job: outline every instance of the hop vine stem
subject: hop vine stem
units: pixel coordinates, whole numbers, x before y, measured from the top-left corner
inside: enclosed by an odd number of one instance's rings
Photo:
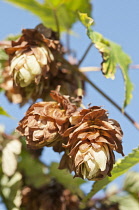
[[[53,10],[55,21],[57,29],[58,38],[59,40],[60,34],[60,27],[57,15],[57,11],[55,10]]]
[[[80,66],[82,62],[83,62],[89,51],[93,45],[92,41],[87,48],[85,52],[80,60],[78,64],[78,66]]]
[[[90,66],[88,67],[80,67],[80,71],[83,72],[89,72],[100,71],[101,69],[101,67],[94,66]],[[131,65],[130,64],[129,69],[139,69],[139,64],[135,64],[137,65]],[[120,67],[118,66],[115,68],[120,69]]]

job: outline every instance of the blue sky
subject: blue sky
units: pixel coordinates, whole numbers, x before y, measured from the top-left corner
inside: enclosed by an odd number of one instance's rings
[[[93,15],[95,22],[94,30],[95,30],[101,33],[107,38],[123,46],[124,51],[130,55],[133,61],[133,64],[139,64],[139,0],[134,0],[130,1],[122,0],[113,1],[109,0],[102,1],[98,0],[93,0]],[[19,34],[23,28],[33,28],[40,22],[38,18],[26,11],[15,7],[9,4],[4,1],[0,1],[0,40],[4,39],[9,34]],[[87,106],[90,102],[94,105],[104,105],[105,109],[109,110],[110,118],[116,119],[120,123],[124,133],[123,141],[124,151],[126,155],[134,148],[138,146],[139,138],[139,131],[112,105],[107,101],[88,84],[86,90],[86,95],[84,99],[84,104]],[[121,106],[123,105],[124,94],[123,79],[119,70],[117,71],[115,80],[105,79],[101,72],[92,72],[86,73],[88,77]],[[5,124],[6,130],[8,132],[12,131],[16,127],[18,122],[23,116],[28,106],[27,105],[20,109],[19,110],[18,105],[11,105],[1,93],[0,98],[0,103],[10,114],[16,118],[15,120],[0,116],[0,123]],[[77,48],[77,56],[79,60],[90,42],[86,34],[85,28],[79,23],[74,25],[73,29],[76,33],[76,36],[72,36],[71,41],[71,46],[76,50]],[[130,105],[125,110],[139,123],[139,110],[138,112],[139,104],[139,70],[130,69],[130,76],[134,86],[133,98]],[[92,48],[89,53],[88,56],[82,64],[82,66],[100,66],[101,60],[101,56],[95,48]],[[45,149],[42,159],[44,161],[48,164],[52,161],[59,161],[59,155],[54,153],[51,149]],[[89,183],[84,189],[86,188],[86,192],[89,191],[91,184]],[[133,168],[139,172],[139,167],[138,165]],[[63,44],[65,41],[65,37],[63,34],[62,38]],[[116,155],[117,159],[121,157],[120,155]]]

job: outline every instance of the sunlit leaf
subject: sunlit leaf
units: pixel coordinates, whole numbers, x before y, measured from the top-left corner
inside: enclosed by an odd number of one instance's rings
[[[8,58],[8,56],[4,50],[5,49],[1,49],[0,47],[0,62],[3,61],[7,60]]]
[[[79,187],[80,187],[81,184],[85,183],[85,181],[79,178],[73,178],[73,176],[66,170],[62,170],[58,169],[59,164],[54,162],[53,162],[50,167],[50,175],[55,178],[57,179],[57,181],[64,185],[66,188],[71,189],[69,190],[73,193],[76,193],[81,196],[83,195],[83,194]]]
[[[139,204],[138,200],[137,200],[131,195],[122,196],[118,195],[115,195],[111,197],[110,196],[109,200],[115,203],[117,202],[119,205],[119,210],[132,210],[130,209],[134,210],[138,210],[139,208]]]
[[[123,189],[126,191],[130,192],[128,193],[134,193],[132,194],[137,193],[139,193],[139,173],[134,171],[129,171],[131,172],[128,172],[124,181]]]
[[[131,83],[128,72],[129,65],[131,62],[131,60],[129,56],[122,50],[121,46],[105,38],[99,33],[92,30],[92,29],[90,26],[92,25],[87,22],[91,22],[90,18],[85,14],[84,13],[80,13],[80,19],[87,29],[87,33],[89,37],[93,43],[96,48],[98,49],[102,56],[103,62],[102,60],[101,68],[102,66],[102,71],[106,78],[110,78],[114,80],[115,76],[117,65],[120,67],[124,79],[125,89],[125,96],[124,103],[123,107],[125,107],[129,104],[132,97],[133,84]]]
[[[93,184],[91,192],[84,198],[83,202],[85,202],[98,192],[100,190],[106,187],[107,185],[108,184],[126,172],[132,167],[136,164],[139,163],[139,148],[137,148],[133,150],[132,153],[129,154],[122,159],[118,161],[117,162],[114,166],[114,167],[111,173],[112,175],[113,176],[109,177],[108,176],[102,180],[98,181],[97,181]]]
[[[44,184],[48,183],[50,179],[48,173],[48,168],[40,161],[32,156],[25,146],[24,145],[21,154],[21,160],[18,165],[18,169],[22,172],[23,172],[26,178],[26,185],[33,185],[35,187],[39,187],[43,185]]]
[[[0,187],[0,193],[1,191],[4,198],[5,203],[6,201],[6,207],[7,205],[8,209],[14,210],[15,209],[19,209],[19,207],[21,203],[21,194],[20,190],[22,185],[22,175],[18,172],[17,172],[10,178],[5,175],[2,176],[0,182],[1,189]]]
[[[60,31],[64,31],[71,28],[73,23],[75,23],[78,19],[78,15],[77,13],[78,11],[85,12],[89,15],[91,14],[91,7],[90,0],[84,0],[80,1],[80,0],[75,1],[71,0],[46,0],[42,3],[36,0],[19,0],[21,1],[13,0],[7,0],[5,1],[10,2],[18,6],[28,10],[39,17],[44,24],[46,26],[56,31],[58,30],[56,20],[56,18],[59,23]]]
[[[21,142],[17,139],[7,140],[7,139],[3,142],[2,159],[2,167],[3,173],[7,175],[8,176],[12,176],[14,174],[17,167],[17,158],[21,151]]]
[[[85,27],[89,27],[93,25],[94,21],[92,18],[87,15],[87,13],[80,13],[79,11],[78,15],[79,14],[80,21],[82,22]]]

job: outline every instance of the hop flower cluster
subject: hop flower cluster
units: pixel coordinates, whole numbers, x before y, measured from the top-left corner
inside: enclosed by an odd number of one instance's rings
[[[75,177],[80,177],[84,179],[93,180],[98,180],[103,179],[106,175],[111,176],[111,172],[113,165],[115,161],[114,150],[123,155],[122,140],[121,142],[123,133],[118,122],[112,119],[109,119],[107,111],[97,106],[90,107],[87,109],[83,109],[79,110],[76,105],[70,102],[69,97],[60,95],[60,93],[56,91],[51,91],[51,97],[56,101],[44,102],[40,102],[33,105],[29,108],[27,112],[25,117],[19,122],[17,129],[22,135],[26,136],[27,145],[31,148],[40,148],[44,146],[52,146],[56,152],[64,151],[64,154],[61,160],[59,167],[60,169],[67,168],[75,173]]]
[[[54,53],[58,51],[60,51],[60,44],[58,40],[52,40],[47,38],[41,33],[36,29],[23,29],[22,32],[22,36],[16,41],[12,41],[11,46],[12,44],[12,46],[5,49],[7,54],[10,55],[10,60],[11,72],[13,76],[15,84],[20,86],[21,87],[25,87],[32,83],[33,80],[37,85],[39,83],[42,76],[44,76],[45,77],[47,73],[50,69],[53,62],[55,62],[55,58]],[[57,72],[53,72],[54,75]],[[57,69],[54,70],[57,71]]]
[[[22,202],[21,206],[28,210],[32,210],[30,209],[36,210],[40,209],[45,210],[65,210],[63,209],[70,210],[78,210],[79,208],[79,198],[75,195],[70,192],[70,190],[64,188],[63,185],[60,184],[53,180],[50,184],[37,189],[29,186],[24,187],[24,188],[22,191]]]
[[[57,38],[57,34],[50,29],[46,28],[41,24],[34,29],[26,29],[22,30],[22,35],[18,40],[7,43],[7,47],[4,49],[9,56],[9,64],[6,63],[2,74],[3,78],[3,82],[0,86],[5,90],[5,93],[9,101],[14,103],[18,103],[22,106],[30,100],[35,101],[40,98],[46,101],[51,99],[49,96],[50,90],[55,90],[58,85],[61,85],[61,93],[68,95],[75,96],[77,88],[77,81],[74,74],[70,70],[66,68],[61,59],[64,55],[64,50],[60,42]]]

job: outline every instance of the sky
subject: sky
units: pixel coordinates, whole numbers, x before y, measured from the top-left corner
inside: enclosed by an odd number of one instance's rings
[[[134,64],[139,64],[139,0],[134,0],[130,1],[124,0],[110,1],[112,0],[93,0],[93,16],[95,23],[93,29],[103,34],[107,38],[121,45],[126,53],[130,55]],[[90,103],[94,105],[102,106],[109,111],[109,117],[117,120],[120,124],[124,133],[123,141],[124,153],[126,155],[138,146],[139,136],[139,131],[109,102],[95,90],[90,85],[86,85],[86,95],[84,98],[84,105],[86,106]],[[23,28],[33,28],[41,22],[37,17],[26,11],[0,0],[0,40],[3,40],[8,34],[19,34]],[[123,105],[124,95],[123,79],[120,70],[117,71],[115,80],[107,79],[103,76],[101,72],[89,72],[85,74],[101,89],[113,99],[121,106]],[[2,93],[0,96],[0,105],[4,107],[15,119],[11,119],[0,116],[0,123],[5,125],[6,132],[11,132],[17,126],[18,122],[24,115],[27,109],[28,105],[26,105],[20,110],[18,105],[11,105]],[[90,41],[86,35],[86,29],[79,23],[73,25],[73,30],[75,31],[75,35],[71,37],[71,47],[76,50],[77,48],[77,58],[80,59],[90,42]],[[139,110],[138,112],[139,104],[139,69],[130,69],[129,71],[131,80],[134,84],[133,98],[131,102],[128,106],[125,111],[129,113],[138,123],[139,121]],[[92,47],[87,57],[82,64],[82,67],[89,66],[99,66],[102,60],[100,55],[96,49]],[[46,148],[41,159],[48,164],[52,161],[58,161],[60,157],[59,154],[54,153],[51,149]],[[89,191],[92,183],[90,182],[83,186],[83,189],[87,192]],[[139,166],[135,165],[134,170],[139,171]],[[121,158],[122,155],[116,154],[116,159]],[[62,37],[62,42],[65,43],[65,34]],[[122,182],[122,178],[121,180],[116,182]]]

